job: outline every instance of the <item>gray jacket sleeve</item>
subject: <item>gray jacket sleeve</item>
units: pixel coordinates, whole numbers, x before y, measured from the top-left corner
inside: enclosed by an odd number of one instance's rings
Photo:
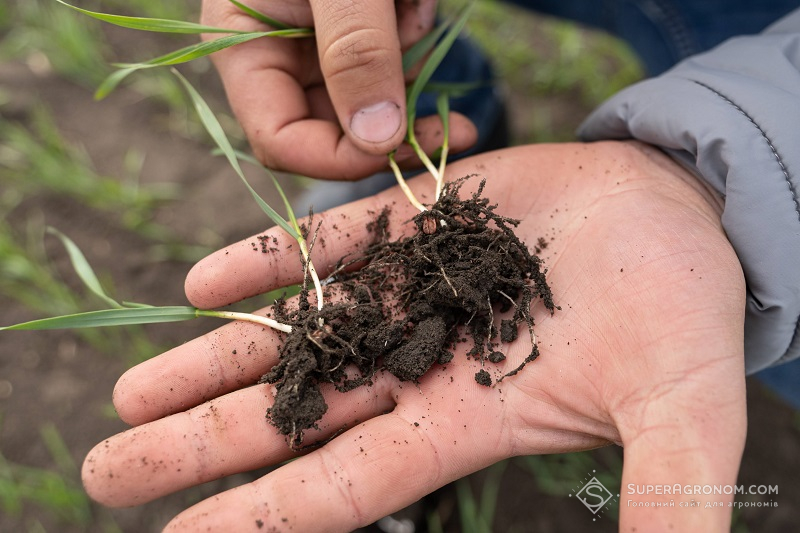
[[[585,140],[634,138],[660,147],[725,197],[722,224],[742,264],[747,284],[747,301],[745,325],[746,372],[750,373],[800,357],[800,174],[800,8],[758,35],[733,38],[712,50],[683,61],[661,76],[641,82],[617,94],[590,115],[577,133]]]

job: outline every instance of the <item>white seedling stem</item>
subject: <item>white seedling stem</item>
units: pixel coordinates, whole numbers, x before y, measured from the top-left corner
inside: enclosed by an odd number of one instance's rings
[[[321,283],[318,275],[312,261],[311,260],[309,251],[306,243],[306,239],[298,239],[298,240],[304,260],[310,276],[314,285],[317,297],[317,308],[320,312],[323,308],[323,293]]]
[[[390,152],[388,159],[399,186],[406,196],[410,203],[420,211],[423,212],[428,209],[418,201],[408,186],[406,181],[403,176],[401,171],[394,158],[394,154]]]
[[[413,134],[409,134],[409,143],[422,162],[426,168],[437,182],[439,181],[439,170],[435,166],[431,160],[423,150],[422,150]]]
[[[250,322],[266,326],[279,331],[291,334],[292,326],[281,323],[271,318],[247,313],[224,311],[197,310],[197,316],[203,316]]]
[[[441,195],[443,189],[444,181],[444,176],[447,157],[449,150],[447,140],[446,138],[441,151],[440,165],[438,173],[435,177],[436,179],[435,200],[438,201]]]

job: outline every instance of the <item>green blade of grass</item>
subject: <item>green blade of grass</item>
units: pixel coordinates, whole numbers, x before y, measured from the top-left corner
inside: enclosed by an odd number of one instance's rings
[[[115,71],[101,82],[94,94],[94,98],[97,100],[101,100],[108,96],[127,76],[140,69],[137,68],[126,68]]]
[[[228,0],[246,14],[263,23],[278,29],[290,29],[291,27],[258,11],[235,0]]]
[[[123,301],[122,303],[124,307],[129,308],[151,308],[155,306],[153,306],[149,304],[139,303],[135,302]]]
[[[122,308],[123,306],[107,294],[102,287],[92,268],[79,248],[70,238],[54,228],[48,227],[47,232],[59,238],[67,251],[72,265],[81,280],[89,290],[113,308]]]
[[[17,517],[21,514],[23,506],[23,502],[12,465],[3,457],[2,453],[0,453],[0,507],[6,516]]]
[[[0,327],[0,331],[9,330],[34,330],[71,329],[158,323],[182,321],[193,319],[198,316],[198,310],[192,307],[184,306],[167,306],[163,307],[144,307],[111,309],[87,312],[35,320],[10,326]]]
[[[56,463],[59,472],[76,479],[80,474],[67,446],[55,425],[51,422],[47,422],[39,428],[41,437],[49,453]]]
[[[261,162],[259,161],[252,155],[237,149],[234,149],[234,153],[239,160],[249,163],[259,168],[265,168]],[[212,155],[216,156],[225,155],[220,148],[216,148],[211,151]]]
[[[440,93],[437,98],[437,112],[443,124],[443,133],[444,143],[447,143],[449,136],[449,95],[446,93]]]
[[[478,511],[478,505],[475,497],[472,491],[468,478],[462,478],[455,483],[456,487],[457,500],[460,519],[464,533],[487,533],[485,526],[481,520]]]
[[[277,178],[271,170],[265,167],[261,167],[265,169],[272,179],[274,184],[280,195],[284,204],[286,210],[289,217],[289,221],[298,234],[303,234],[301,230],[292,207],[288,199]]]
[[[271,169],[265,166],[253,156],[239,150],[234,150],[236,157],[241,160],[251,164],[266,171],[266,172],[271,178],[282,199],[289,217],[289,221],[298,233],[299,234],[303,233],[297,221],[296,216],[290,203],[276,176],[274,174]],[[215,155],[223,155],[222,151],[217,149],[212,152]]]
[[[422,88],[422,92],[439,93],[437,94],[445,93],[451,97],[456,97],[464,95],[470,91],[491,85],[490,81],[455,82],[446,82],[430,81]]]
[[[301,239],[301,235],[269,205],[261,197],[252,187],[245,177],[240,165],[235,151],[231,145],[220,124],[207,104],[196,90],[177,70],[172,70],[184,86],[201,120],[209,134],[213,139],[258,204],[268,217],[290,235],[297,240]]]
[[[487,475],[482,488],[480,505],[479,506],[480,514],[489,531],[492,531],[501,483],[503,475],[508,465],[508,461],[501,461],[488,469]]]
[[[123,16],[96,12],[80,8],[72,5],[62,0],[56,0],[57,2],[77,11],[96,19],[122,27],[144,31],[185,34],[216,33],[242,33],[241,31],[214,27],[184,21],[153,18]]]
[[[462,478],[456,482],[457,501],[463,532],[468,533],[487,533],[493,531],[492,526],[502,477],[508,462],[503,461],[487,469],[479,501],[474,495],[468,478]]]
[[[144,62],[136,63],[118,63],[114,65],[120,69],[107,77],[101,84],[95,94],[95,99],[102,99],[109,95],[128,75],[138,70],[164,66],[172,66],[184,63],[207,56],[221,50],[256,39],[264,37],[274,37],[307,36],[302,30],[277,30],[266,32],[251,32],[232,35],[209,41],[194,44]]]
[[[416,117],[417,102],[422,91],[464,27],[475,3],[471,1],[462,11],[448,30],[437,46],[434,48],[408,92],[407,97],[407,110],[408,116],[409,132],[413,132],[413,124]]]
[[[273,35],[278,31],[285,32],[285,30],[278,30],[275,32],[256,32],[240,33],[235,35],[231,35],[210,41],[206,41],[190,45],[155,58],[139,63],[116,63],[115,66],[125,69],[130,68],[149,68],[181,64],[192,60],[207,56],[215,52],[252,40],[268,36]]]
[[[450,108],[449,101],[449,95],[446,93],[439,93],[436,101],[437,109],[437,113],[443,125],[443,138],[442,145],[437,149],[437,153],[433,154],[434,158],[441,158],[446,159],[449,148],[449,112]],[[441,175],[443,172],[445,163],[443,160],[440,170]]]
[[[449,26],[449,21],[440,25],[421,39],[411,47],[403,54],[402,61],[403,72],[407,72],[427,54],[432,50],[436,43]]]

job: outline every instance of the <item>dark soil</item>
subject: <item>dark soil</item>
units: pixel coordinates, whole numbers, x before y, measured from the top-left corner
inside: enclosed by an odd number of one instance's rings
[[[355,273],[344,273],[344,267],[354,262],[342,260],[339,277],[342,293],[335,303],[326,303],[321,310],[310,305],[307,289],[302,290],[299,309],[289,311],[284,301],[275,306],[276,319],[293,327],[282,346],[279,363],[261,381],[277,385],[275,404],[268,412],[269,419],[295,448],[301,445],[304,431],[314,427],[328,409],[319,386],[329,382],[342,393],[371,382],[378,371],[386,371],[404,381],[417,381],[435,364],[445,364],[453,359],[456,344],[465,339],[472,343],[467,355],[483,363],[498,363],[506,357],[496,350],[498,336],[506,343],[517,338],[519,326],[527,328],[533,349],[521,364],[497,381],[516,373],[539,356],[529,307],[537,297],[551,313],[556,310],[541,262],[513,232],[519,221],[497,215],[495,206],[482,196],[483,184],[466,200],[458,196],[465,179],[446,185],[442,196],[431,209],[413,218],[417,231],[411,236],[392,242],[386,232],[387,211],[378,216],[371,229],[377,240],[357,262],[366,264]],[[474,376],[478,384],[492,386],[490,374],[483,369]],[[512,314],[495,327],[495,311]]]

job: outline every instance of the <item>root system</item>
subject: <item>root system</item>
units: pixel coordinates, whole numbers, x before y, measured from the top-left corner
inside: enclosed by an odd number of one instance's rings
[[[339,294],[332,304],[329,298],[321,311],[310,305],[306,289],[301,294],[299,308],[290,310],[283,300],[275,306],[276,319],[293,326],[281,348],[279,363],[260,381],[276,385],[275,403],[266,416],[294,447],[301,446],[304,431],[314,427],[328,409],[319,386],[326,382],[343,392],[371,382],[378,372],[387,371],[402,380],[416,382],[436,364],[445,364],[453,360],[456,343],[467,341],[470,345],[466,355],[481,362],[481,369],[474,378],[482,385],[492,386],[492,377],[482,366],[502,362],[506,356],[498,350],[498,339],[511,343],[523,327],[530,339],[531,351],[526,358],[497,381],[515,374],[539,356],[530,309],[536,298],[552,313],[555,308],[542,263],[514,233],[519,221],[496,214],[496,207],[483,197],[484,181],[475,193],[463,200],[458,196],[465,179],[447,184],[439,201],[413,219],[417,231],[412,236],[391,242],[387,233],[388,210],[380,214],[370,228],[377,240],[357,261],[366,265],[348,274],[343,264],[336,275]],[[495,311],[506,316],[495,328]]]

